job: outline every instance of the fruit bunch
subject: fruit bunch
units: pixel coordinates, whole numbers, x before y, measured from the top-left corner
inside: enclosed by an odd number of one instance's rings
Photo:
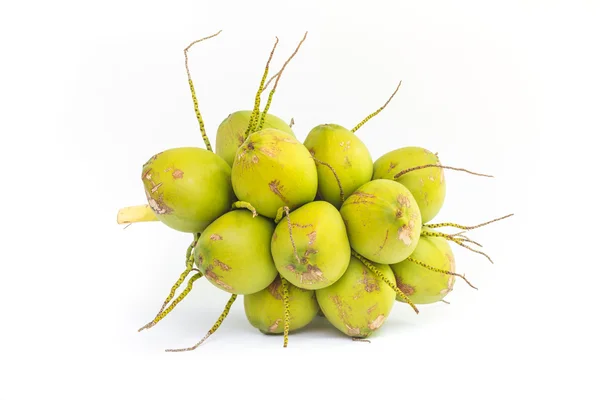
[[[449,242],[487,256],[472,246],[480,245],[466,236],[464,232],[492,222],[469,227],[450,223],[428,224],[441,210],[446,194],[445,169],[469,171],[442,165],[437,155],[421,147],[405,147],[388,152],[373,162],[370,152],[356,133],[367,121],[382,111],[392,98],[351,130],[336,124],[324,124],[313,128],[302,143],[294,134],[292,125],[267,112],[283,72],[306,38],[306,34],[292,55],[268,82],[269,65],[277,44],[272,49],[256,95],[253,109],[233,112],[217,128],[215,153],[207,137],[189,70],[187,53],[191,45],[185,49],[186,68],[194,106],[206,148],[189,147],[168,149],[151,157],[143,166],[141,177],[148,204],[120,209],[118,219],[120,223],[158,220],[173,229],[194,234],[186,255],[186,266],[154,319],[139,330],[155,326],[191,291],[195,281],[204,277],[217,288],[232,294],[222,314],[203,340],[192,347],[172,351],[193,350],[219,328],[237,297],[243,295],[245,313],[250,324],[265,334],[283,334],[284,348],[288,343],[288,333],[305,327],[320,313],[334,326],[349,337],[363,339],[382,327],[396,302],[406,303],[418,312],[417,305],[441,301],[452,290],[457,277],[470,282],[455,270],[455,259]],[[275,80],[264,109],[260,112],[261,94]],[[452,227],[461,230],[451,234],[438,229]],[[186,285],[176,298],[176,293],[187,279]]]

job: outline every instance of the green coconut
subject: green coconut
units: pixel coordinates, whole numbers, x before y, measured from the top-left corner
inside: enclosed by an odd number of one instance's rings
[[[373,172],[373,162],[370,154],[365,144],[351,131],[339,125],[333,124],[323,124],[312,129],[303,143],[316,159],[330,165],[337,174],[345,196],[350,196],[358,187],[371,180]],[[322,199],[332,204],[339,209],[342,203],[339,185],[329,166],[317,163],[318,181],[318,193]]]
[[[222,158],[211,152],[204,149],[193,147],[172,148],[155,155],[143,166],[142,179],[148,203],[158,219],[168,226],[178,231],[198,233],[203,231],[210,223],[229,210],[234,199],[234,194],[231,183],[231,168]]]
[[[416,201],[408,189],[401,184],[392,180],[378,179],[364,184],[347,199],[342,206],[340,212],[345,223],[351,247],[358,253],[364,257],[375,262],[386,264],[397,263],[407,258],[414,250],[417,245],[422,225],[421,216]]]
[[[315,164],[308,150],[295,138],[284,132],[270,128],[253,133],[238,150],[233,164],[231,177],[234,191],[239,200],[251,203],[259,214],[274,219],[280,207],[287,206],[292,210],[313,200],[317,191],[317,173]]]
[[[280,334],[284,332],[284,295],[281,283],[281,279],[278,275],[273,282],[265,289],[259,292],[249,295],[244,296],[244,307],[246,316],[251,325],[266,334]],[[288,285],[290,320],[289,332],[301,329],[312,321],[319,309],[314,291],[299,288],[292,285]]]
[[[409,260],[405,260],[399,263],[390,265],[394,274],[398,288],[415,304],[428,304],[440,301],[452,290],[455,280],[455,276],[433,271],[423,267]],[[438,237],[434,237],[422,236],[419,240],[417,245],[410,257],[436,268],[454,273],[455,272],[455,259],[451,247],[446,239]],[[398,301],[403,301],[400,297],[396,297]]]
[[[429,222],[438,214],[442,207],[446,196],[446,185],[443,168],[431,167],[412,171],[395,178],[393,177],[400,172],[415,167],[427,165],[441,165],[437,155],[422,147],[405,147],[386,153],[374,162],[373,179],[391,179],[403,184],[413,195],[420,209],[423,223]]]
[[[394,290],[382,281],[361,262],[357,258],[352,257],[346,272],[339,280],[332,285],[316,291],[317,301],[326,318],[339,330],[350,337],[367,337],[383,325],[390,313],[395,302],[396,294]],[[375,268],[379,269],[387,279],[393,281],[394,277],[391,268],[387,265],[373,263]]]
[[[335,282],[344,274],[350,261],[351,251],[344,223],[338,210],[332,205],[324,201],[315,201],[302,206],[289,214],[289,221],[284,217],[278,224],[272,237],[271,244],[271,250],[275,265],[281,275],[294,285],[301,288],[314,290],[329,286]],[[293,239],[293,245],[290,237],[290,225]]]
[[[249,210],[233,210],[218,218],[203,231],[194,249],[194,255],[196,263],[201,271],[212,284],[228,293],[245,295],[258,292],[266,288],[277,277],[277,272],[271,256],[270,247],[270,242],[275,226],[274,222],[261,216],[254,217]]]
[[[222,121],[217,130],[216,137],[216,154],[220,156],[232,167],[237,149],[245,142],[245,134],[249,124],[252,110],[243,110],[231,113],[227,118]],[[295,137],[293,130],[285,121],[274,115],[270,114],[266,114],[264,124],[264,128],[272,128],[277,129],[290,135]]]

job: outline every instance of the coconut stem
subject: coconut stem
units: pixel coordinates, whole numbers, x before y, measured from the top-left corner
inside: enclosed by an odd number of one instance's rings
[[[289,235],[295,257],[298,263],[301,264],[301,261],[299,255],[298,255],[296,246],[295,242],[293,238],[292,225],[291,220],[289,214],[290,211],[288,206],[281,207],[278,211],[275,222],[277,223],[281,220],[280,213],[281,209],[282,211],[282,216],[284,212],[287,220]]]
[[[241,201],[237,201],[232,204],[232,209],[246,209],[252,212],[253,218],[257,216],[258,216],[258,214],[256,210],[249,202]]]
[[[267,102],[263,111],[260,118],[260,122],[256,130],[262,129],[264,122],[272,101],[272,99],[278,85],[280,79],[284,70],[288,64],[297,53],[299,50],[302,44],[305,40],[308,32],[305,32],[303,37],[290,57],[286,60],[281,69],[276,75],[277,77],[273,87],[269,94]]]
[[[463,235],[448,235],[455,238],[462,242],[472,243],[473,244],[479,247],[483,247],[480,243],[476,242],[469,238]]]
[[[445,233],[426,231],[421,231],[421,236],[434,237],[439,237],[453,242],[475,253],[480,254],[484,256],[493,264],[492,259],[485,253],[481,251],[475,249],[463,243],[466,241],[463,239],[457,238]]]
[[[237,294],[232,294],[223,311],[216,322],[213,326],[208,332],[205,337],[193,346],[192,347],[176,349],[170,349],[164,350],[167,352],[176,352],[193,351],[205,342],[210,336],[216,332],[223,322],[228,315],[231,308],[237,297]]]
[[[194,239],[188,247],[186,251],[186,269],[181,274],[179,278],[172,287],[168,296],[163,303],[163,304],[153,321],[148,323],[138,330],[138,332],[152,327],[165,316],[161,316],[168,304],[173,298],[177,289],[178,289],[192,271],[194,262],[192,252],[196,244],[200,234],[194,234]],[[192,277],[188,283],[189,290],[191,290],[191,286],[196,279],[202,277],[203,273],[199,272]],[[178,303],[188,294],[182,295],[179,300],[174,300]]]
[[[353,250],[352,251],[352,255],[358,259],[372,272],[380,279],[394,290],[399,297],[401,298],[412,307],[418,315],[419,311],[412,301],[408,297],[408,296],[399,289],[396,284],[385,277],[382,272],[373,265],[373,263]]]
[[[272,81],[282,72],[280,71],[279,71],[270,78],[269,78],[261,92],[261,93],[265,91],[269,86]]]
[[[464,231],[471,230],[482,227],[501,220],[505,219],[514,215],[513,213],[476,225],[472,226],[468,226],[447,222],[446,223],[430,224],[423,225],[424,227],[431,228],[452,227],[463,230]],[[465,232],[459,232],[458,234],[452,236],[456,236],[460,235]]]
[[[249,134],[253,132],[258,120],[260,113],[260,108],[261,94],[265,87],[265,82],[268,74],[269,68],[270,63],[273,57],[274,53],[279,41],[278,37],[276,37],[276,40],[273,46],[266,64],[265,69],[262,76],[259,87],[255,96],[254,107],[250,117],[248,126],[244,134],[244,141],[248,136]]]
[[[285,206],[283,206],[279,208],[274,219],[275,224],[278,224],[281,220],[283,217],[285,213],[284,208],[285,210]]]
[[[290,326],[290,309],[289,300],[288,283],[286,279],[280,274],[281,283],[282,287],[283,294],[284,310],[284,342],[283,346],[285,349],[288,345],[288,338]]]
[[[176,306],[180,302],[187,296],[192,289],[193,285],[195,281],[203,276],[201,273],[197,273],[190,278],[186,287],[178,297],[162,312],[152,321],[148,324],[138,330],[138,332],[152,327],[154,326],[170,313]]]
[[[139,222],[146,222],[159,221],[149,205],[146,204],[144,205],[131,206],[122,208],[118,211],[117,220],[117,224],[129,224]]]
[[[199,110],[198,102],[195,91],[188,64],[188,50],[194,45],[198,43],[214,37],[221,33],[223,30],[219,30],[218,32],[214,34],[194,41],[187,46],[184,50],[185,62],[185,66],[187,74],[189,86],[191,91],[192,98],[196,115],[200,128],[201,133],[207,150],[212,151],[209,139],[206,133],[204,122],[202,118],[201,114]]]
[[[345,199],[345,196],[343,188],[340,180],[334,168],[329,164],[323,161],[319,160],[313,156],[312,155],[313,160],[317,163],[325,166],[329,168],[333,174],[335,178],[338,185],[340,191],[340,195],[341,203],[344,203]]]
[[[458,171],[466,172],[473,175],[493,178],[493,176],[485,174],[473,172],[466,169],[447,166],[436,164],[425,164],[427,165],[422,165],[409,168],[399,172],[392,178],[397,179],[406,174],[413,171],[428,168],[440,168]]]
[[[477,290],[478,290],[478,288],[471,284],[466,278],[464,274],[460,274],[450,271],[438,268],[433,267],[421,261],[409,256],[407,260],[427,269],[431,270],[431,271],[448,275],[450,275],[462,278],[468,285]]]
[[[400,81],[392,95],[389,98],[384,105],[374,112],[370,114],[351,130],[353,133],[360,129],[364,124],[377,115],[389,104],[398,91],[401,85],[402,81]]]

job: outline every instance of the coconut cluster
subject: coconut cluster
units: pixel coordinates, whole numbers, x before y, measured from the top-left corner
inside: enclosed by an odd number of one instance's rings
[[[204,277],[216,288],[232,295],[222,314],[203,340],[191,348],[172,351],[194,349],[219,328],[237,297],[242,295],[247,321],[264,334],[283,334],[286,347],[289,333],[304,328],[319,314],[348,337],[364,339],[383,327],[396,303],[407,303],[418,313],[417,305],[441,302],[453,289],[456,277],[467,279],[455,271],[455,260],[449,242],[486,255],[470,246],[480,246],[462,233],[442,233],[439,228],[452,227],[467,231],[492,222],[469,227],[451,223],[430,224],[442,208],[446,195],[445,168],[436,154],[422,147],[404,147],[385,153],[374,161],[365,143],[357,136],[356,131],[386,106],[371,114],[351,130],[336,124],[322,124],[309,131],[303,141],[297,138],[290,124],[267,111],[283,69],[279,72],[264,112],[259,111],[260,100],[268,70],[268,62],[253,109],[232,112],[218,127],[214,153],[204,130],[191,78],[189,82],[206,149],[194,147],[173,148],[154,155],[143,165],[141,178],[148,205],[125,211],[124,223],[157,220],[178,231],[192,233],[194,238],[186,254],[186,266],[155,318],[141,329],[150,328],[161,320],[190,292],[195,281]],[[176,293],[187,279],[187,284],[176,298]]]

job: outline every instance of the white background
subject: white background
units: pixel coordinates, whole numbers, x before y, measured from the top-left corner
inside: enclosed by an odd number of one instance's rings
[[[0,260],[0,295],[4,308],[0,323],[0,399],[79,398],[207,398],[211,397],[314,398],[531,398],[555,395],[582,398],[597,398],[598,323],[597,166],[592,140],[599,132],[599,3],[595,1],[386,1],[208,2],[124,1],[80,2],[59,0],[1,3],[0,121],[2,234]],[[452,305],[422,306],[419,316],[400,303],[370,344],[353,342],[319,320],[306,331],[290,336],[290,347],[283,350],[281,337],[266,337],[246,323],[241,297],[219,331],[194,353],[166,354],[163,349],[192,345],[212,326],[229,296],[201,280],[189,297],[167,318],[149,332],[136,332],[154,314],[184,265],[184,252],[191,238],[157,223],[134,225],[125,230],[115,222],[118,208],[145,202],[140,178],[141,166],[153,153],[176,146],[203,146],[187,86],[182,50],[189,42],[221,29],[222,35],[191,50],[190,64],[202,111],[213,145],[216,127],[231,111],[249,108],[275,34],[281,38],[274,64],[280,66],[307,29],[309,38],[284,74],[271,111],[285,119],[294,117],[297,136],[302,139],[314,125],[331,122],[351,127],[385,101],[401,78],[404,86],[386,110],[358,131],[375,158],[392,149],[413,144],[438,152],[443,163],[493,174],[494,180],[447,171],[447,202],[436,220],[474,223],[511,212],[516,216],[475,232],[496,264],[456,247],[457,267],[481,289],[475,292],[458,280],[448,299]]]

